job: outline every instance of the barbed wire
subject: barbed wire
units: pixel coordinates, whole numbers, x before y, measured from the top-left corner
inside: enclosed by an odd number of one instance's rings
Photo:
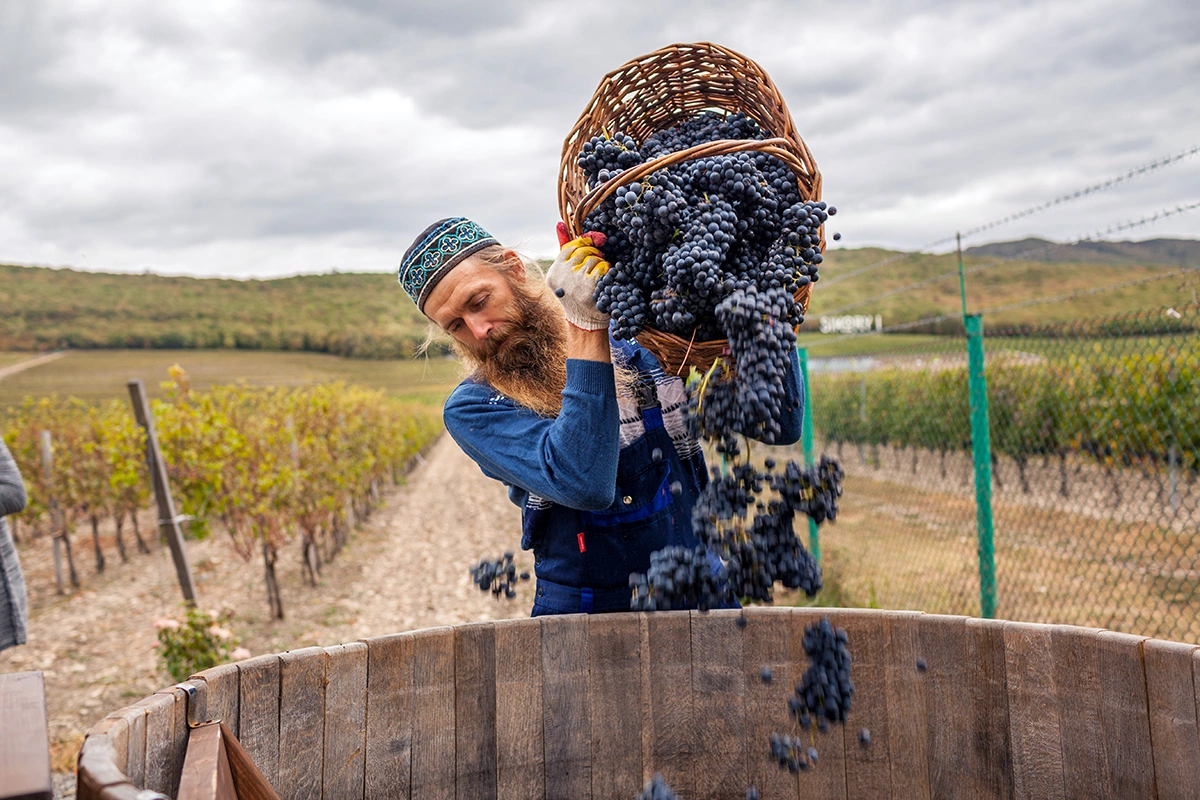
[[[1177,154],[1147,163],[1104,181],[1064,194],[1045,202],[970,229],[960,234],[963,239],[978,234],[1007,223],[1033,215],[1070,201],[1084,197],[1174,164],[1200,153],[1200,144]],[[938,239],[924,245],[914,251],[893,255],[847,273],[828,278],[827,287],[914,255],[920,254],[935,247],[957,241],[958,233]]]
[[[1164,209],[1148,217],[1143,217],[1139,220],[1115,224],[1106,229],[1068,242],[1047,244],[1025,250],[1011,256],[1001,257],[989,262],[963,269],[963,274],[967,275],[1063,247],[1067,247],[1103,238],[1119,232],[1147,225],[1158,220],[1186,212],[1200,207],[1200,201],[1186,205],[1179,205],[1172,209]],[[860,306],[953,278],[958,277],[960,271],[956,268],[865,299],[853,302],[825,312],[824,315],[833,315]]]

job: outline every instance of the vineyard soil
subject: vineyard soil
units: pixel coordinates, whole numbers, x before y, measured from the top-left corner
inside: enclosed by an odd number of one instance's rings
[[[269,622],[260,560],[241,562],[218,531],[206,541],[188,543],[202,608],[233,608],[235,632],[252,653],[259,654],[315,645],[329,645],[385,633],[479,620],[527,616],[533,600],[532,583],[520,583],[516,600],[498,601],[469,584],[468,568],[480,559],[515,550],[518,569],[532,571],[532,555],[519,551],[520,510],[509,502],[501,485],[489,479],[444,435],[430,449],[425,460],[410,473],[406,484],[385,491],[383,501],[336,560],[325,565],[318,588],[305,585],[299,540],[286,546],[277,568],[288,618],[278,623]],[[179,591],[168,551],[138,556],[133,547],[127,565],[118,559],[111,530],[101,540],[109,556],[107,571],[97,576],[89,554],[90,531],[77,530],[75,536],[82,588],[64,598],[55,595],[50,540],[22,541],[19,549],[31,595],[30,644],[0,652],[0,672],[39,670],[45,671],[55,769],[70,772],[84,732],[105,715],[174,681],[156,665],[154,619],[180,612]],[[142,531],[151,529],[153,517],[147,512],[141,518]]]

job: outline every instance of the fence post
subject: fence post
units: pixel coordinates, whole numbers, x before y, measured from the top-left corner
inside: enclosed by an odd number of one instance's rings
[[[55,577],[57,594],[61,595],[65,593],[60,535],[58,507],[55,497],[52,492],[46,501],[50,512],[51,526],[54,531],[52,535]],[[42,465],[46,486],[50,488],[53,484],[53,459],[52,436],[50,430],[42,430],[40,437],[40,452]]]
[[[806,347],[798,347],[797,350],[803,386],[802,443],[803,455],[805,466],[810,468],[814,463],[814,436],[807,352]],[[820,563],[821,557],[818,527],[812,518],[808,516],[809,542],[809,551],[816,562]]]
[[[161,535],[165,537],[170,548],[184,600],[190,606],[196,606],[196,592],[190,565],[186,551],[179,517],[176,512],[168,480],[165,464],[162,458],[149,404],[143,383],[139,378],[127,382],[136,420],[145,429],[147,437],[147,459],[157,505],[158,523],[157,527]]]
[[[991,455],[987,401],[987,391],[982,330],[982,318],[978,315],[966,315],[964,319],[967,336],[969,368],[969,389],[975,484],[981,607],[981,617],[994,619],[997,602],[991,498]]]

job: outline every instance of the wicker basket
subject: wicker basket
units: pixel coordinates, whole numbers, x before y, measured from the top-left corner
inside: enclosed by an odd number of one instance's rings
[[[674,44],[633,60],[605,76],[563,145],[558,195],[560,215],[575,236],[582,232],[583,219],[619,187],[676,163],[702,157],[756,150],[781,159],[796,175],[803,200],[820,200],[822,180],[812,155],[797,133],[784,101],[768,75],[753,60],[713,43]],[[657,131],[671,127],[705,110],[743,112],[779,138],[763,140],[728,140],[706,143],[648,161],[589,191],[577,160],[584,143],[599,134],[620,131],[640,141]],[[726,340],[695,342],[646,327],[637,339],[657,356],[664,369],[679,375],[688,364],[704,371],[728,351]],[[797,291],[796,299],[806,313],[811,295],[811,283]],[[822,226],[818,251],[824,251],[825,240]]]

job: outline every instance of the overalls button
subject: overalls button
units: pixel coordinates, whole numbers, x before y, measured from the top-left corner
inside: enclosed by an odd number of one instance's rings
[[[633,501],[631,496],[624,496],[623,499],[624,504],[628,505],[632,504]]]
[[[537,591],[537,595],[540,597],[544,597],[544,588],[539,587]]]

